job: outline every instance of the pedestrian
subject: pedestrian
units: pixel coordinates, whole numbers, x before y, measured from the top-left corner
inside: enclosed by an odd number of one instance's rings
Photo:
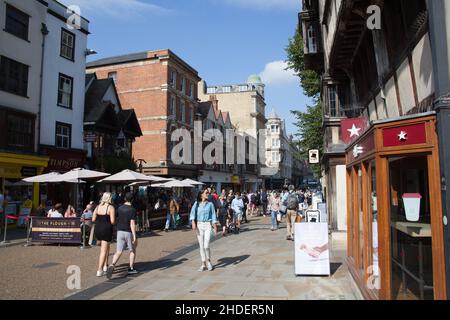
[[[236,192],[236,194],[235,198],[232,202],[231,206],[233,211],[233,221],[236,227],[235,232],[237,234],[239,234],[240,230],[240,226],[243,214],[244,205],[243,201],[239,192]]]
[[[40,205],[39,206],[36,211],[36,217],[47,217],[46,205],[45,201],[41,201]],[[1,213],[1,208],[0,211]]]
[[[219,200],[217,212],[219,221],[222,228],[222,236],[226,236],[227,225],[228,209],[228,203],[225,197],[225,194],[222,194],[219,198]]]
[[[263,188],[264,189],[261,189],[260,197],[261,201],[263,217],[264,215],[264,218],[267,212],[268,206],[268,195],[267,190]]]
[[[62,205],[61,203],[58,203],[48,212],[47,217],[50,218],[64,218],[63,214],[62,213],[63,210]]]
[[[77,214],[73,206],[69,205],[68,205],[67,209],[64,215],[64,218],[76,218],[77,216]]]
[[[177,226],[176,225],[177,223],[175,219],[175,215],[179,213],[179,209],[180,207],[178,202],[172,191],[169,191],[169,204],[167,213],[166,218],[165,232],[168,232],[171,224],[173,221],[173,230],[175,230]]]
[[[124,250],[126,249],[130,250],[128,274],[137,274],[138,272],[134,267],[136,256],[136,250],[138,242],[136,232],[136,222],[137,214],[136,209],[132,205],[133,195],[130,191],[124,195],[124,204],[118,208],[117,225],[117,241],[116,252],[113,258],[112,263],[107,269],[107,278],[111,279],[114,269]]]
[[[101,242],[101,251],[99,257],[97,276],[98,277],[105,275],[107,270],[110,247],[113,235],[113,226],[116,221],[116,213],[115,208],[112,202],[112,194],[106,191],[103,195],[100,203],[95,210],[92,221],[95,223],[95,236],[97,240]]]
[[[247,196],[245,192],[242,196],[242,200],[244,204],[244,207],[242,213],[242,221],[245,221],[245,223],[248,223],[247,216],[248,207],[249,201]]]
[[[192,223],[192,229],[196,232],[199,245],[202,264],[198,271],[202,272],[206,270],[212,271],[213,269],[211,262],[210,241],[212,229],[214,228],[214,232],[217,233],[217,225],[216,212],[214,206],[211,202],[208,202],[209,191],[206,189],[199,193],[198,197],[191,210],[190,215],[190,220]]]
[[[271,230],[273,231],[277,229],[278,227],[278,216],[280,213],[281,200],[280,196],[278,192],[274,192],[272,197],[271,198],[270,205],[271,217],[272,225]]]
[[[294,225],[296,220],[299,201],[296,193],[295,192],[295,188],[293,185],[289,186],[289,192],[285,194],[282,200],[283,205],[285,205],[287,210],[286,213],[287,232],[287,236],[286,239],[289,240],[294,240]]]

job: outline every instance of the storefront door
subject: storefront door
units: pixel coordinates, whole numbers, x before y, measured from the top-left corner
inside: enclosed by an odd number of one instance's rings
[[[410,157],[389,157],[390,205],[391,237],[391,294],[393,299],[405,300],[434,299],[433,279],[432,232],[431,220],[430,197],[428,175],[428,164],[427,155]]]

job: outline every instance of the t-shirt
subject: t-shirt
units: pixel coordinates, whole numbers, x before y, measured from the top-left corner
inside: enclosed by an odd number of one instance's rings
[[[125,205],[120,206],[118,210],[117,226],[117,230],[119,231],[132,232],[131,230],[130,223],[131,220],[136,220],[136,211],[132,206],[123,204]]]
[[[53,218],[61,218],[65,217],[59,212],[60,211],[54,210],[53,209],[49,211],[48,216],[48,217]]]

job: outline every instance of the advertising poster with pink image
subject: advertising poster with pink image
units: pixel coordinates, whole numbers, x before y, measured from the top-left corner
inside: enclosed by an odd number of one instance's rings
[[[328,223],[295,223],[295,275],[330,275],[330,260],[328,234]]]

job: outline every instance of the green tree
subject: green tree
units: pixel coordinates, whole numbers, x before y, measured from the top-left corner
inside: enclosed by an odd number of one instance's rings
[[[300,83],[305,95],[313,99],[314,102],[312,106],[308,106],[305,112],[294,110],[290,111],[296,118],[295,126],[299,129],[295,135],[298,139],[297,143],[299,152],[297,156],[301,159],[308,160],[309,156],[309,150],[317,148],[322,156],[323,148],[322,113],[320,98],[321,81],[319,76],[315,71],[306,69],[304,63],[304,50],[303,41],[300,28],[297,27],[294,37],[290,38],[286,48],[288,69],[293,70],[300,79]],[[321,177],[321,165],[311,165],[311,168],[317,178]]]

